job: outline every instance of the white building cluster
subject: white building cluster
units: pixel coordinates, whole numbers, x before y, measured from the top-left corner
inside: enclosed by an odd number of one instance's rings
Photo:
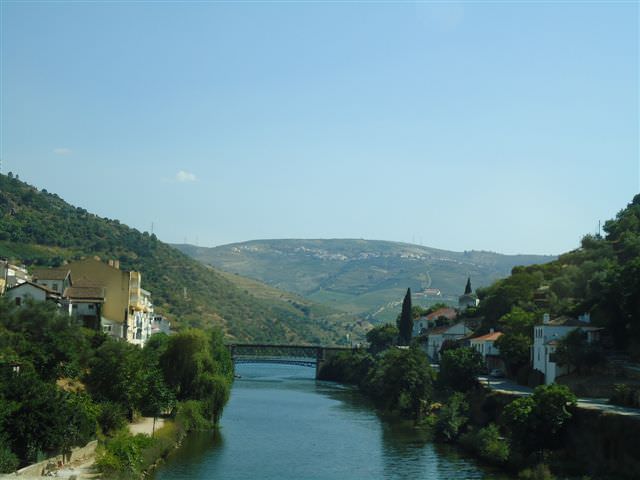
[[[75,319],[77,323],[88,328],[98,329],[115,338],[143,346],[152,334],[161,332],[170,333],[170,324],[168,320],[155,312],[150,292],[141,287],[141,276],[139,272],[121,270],[118,260],[111,260],[106,263],[97,258],[89,258],[70,263],[58,268],[35,269],[30,275],[25,268],[13,265],[6,261],[0,261],[0,292],[20,306],[27,301],[51,301],[56,303],[60,309]]]

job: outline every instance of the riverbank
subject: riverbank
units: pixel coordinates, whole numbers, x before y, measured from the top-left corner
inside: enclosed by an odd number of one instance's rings
[[[413,423],[393,415],[384,415],[374,408],[370,400],[355,389],[332,382],[314,381],[314,369],[302,366],[245,364],[237,367],[242,377],[235,382],[219,431],[190,434],[183,443],[152,475],[153,480],[208,480],[215,477],[230,480],[244,480],[252,478],[263,480],[297,480],[309,478],[316,480],[428,478],[432,480],[513,480],[490,469],[482,468],[469,456],[454,448],[433,443],[428,432],[415,428]]]
[[[596,409],[579,401],[564,385],[541,386],[525,394],[490,390],[478,383],[473,351],[463,348],[448,351],[443,354],[443,361],[437,377],[409,351],[391,348],[376,355],[360,352],[345,354],[330,360],[321,373],[320,378],[358,386],[361,392],[373,400],[381,411],[390,412],[412,419],[417,425],[431,430],[436,441],[459,446],[477,458],[512,475],[529,475],[537,469],[546,472],[548,478],[554,478],[548,470],[564,477],[579,477],[590,475],[596,478],[637,479],[640,472],[640,443],[628,442],[629,432],[640,434],[640,420],[637,415],[617,415],[614,409]],[[396,390],[374,388],[386,367],[391,372]],[[434,380],[418,390],[407,387],[415,384],[414,378],[430,378]]]
[[[93,440],[83,447],[73,449],[69,455],[59,455],[23,468],[13,474],[0,475],[2,479],[16,478],[31,479],[46,476],[55,476],[56,478],[99,479],[101,475],[96,465],[97,453],[99,449],[99,440]],[[159,432],[165,424],[165,420],[161,418],[156,419],[154,427],[154,417],[141,417],[136,421],[127,425],[127,429],[131,435],[141,434],[151,437],[155,432]],[[174,448],[180,444],[176,443]]]

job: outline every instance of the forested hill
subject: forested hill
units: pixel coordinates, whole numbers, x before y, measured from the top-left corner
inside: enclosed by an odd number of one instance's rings
[[[549,313],[553,316],[565,315],[575,317],[589,312],[592,325],[606,328],[613,341],[613,348],[630,353],[636,360],[640,360],[640,193],[615,218],[606,222],[604,226],[604,235],[587,235],[582,240],[580,248],[562,255],[553,262],[514,269],[512,275],[478,292],[481,300],[477,313],[484,318],[484,330],[493,327],[515,332],[526,332],[529,337],[531,325],[540,319],[543,313]],[[528,356],[528,349],[524,349],[525,360]]]
[[[122,269],[141,271],[144,288],[150,291],[156,308],[183,325],[200,326],[220,325],[228,337],[242,341],[333,343],[343,338],[350,325],[347,318],[326,308],[288,294],[252,295],[252,288],[238,288],[239,279],[229,279],[157,239],[155,235],[133,229],[115,220],[100,217],[67,203],[56,194],[35,188],[11,176],[0,175],[0,256],[16,260],[30,267],[41,265],[57,266],[65,261],[96,255],[104,259],[119,259]]]
[[[508,275],[514,266],[548,262],[556,257],[532,255],[505,255],[482,251],[455,252],[396,242],[348,239],[302,240],[297,239],[259,240],[208,248],[197,247],[190,245],[176,245],[180,250],[203,262],[224,270],[257,279],[275,287],[300,294],[310,299],[355,314],[368,314],[377,321],[392,321],[399,311],[399,304],[409,286],[415,295],[428,289],[438,289],[442,296],[415,296],[414,302],[445,301],[456,302],[459,295],[463,293],[467,278],[470,275],[474,288],[489,285],[493,282]]]

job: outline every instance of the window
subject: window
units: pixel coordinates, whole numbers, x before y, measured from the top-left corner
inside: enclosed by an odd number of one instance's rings
[[[94,310],[94,308],[95,308],[93,304],[89,304],[88,307],[89,310]]]
[[[112,325],[103,325],[102,328],[104,333],[111,332],[112,330]]]
[[[16,297],[15,300],[15,304],[18,306],[22,305],[21,304],[21,297]]]
[[[56,283],[52,283],[51,287],[53,291],[58,291],[58,284]]]

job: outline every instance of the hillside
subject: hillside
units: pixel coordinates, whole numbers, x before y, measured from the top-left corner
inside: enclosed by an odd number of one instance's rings
[[[640,193],[614,218],[604,223],[604,235],[587,235],[583,237],[580,248],[562,255],[555,261],[542,265],[533,265],[515,269],[511,275],[478,292],[481,301],[477,313],[483,320],[483,330],[487,332],[491,328],[506,329],[514,322],[519,323],[516,329],[529,328],[546,313],[556,316],[564,315],[574,317],[588,313],[592,324],[606,329],[609,346],[621,353],[629,353],[636,361],[640,361]],[[528,349],[524,350],[524,357],[528,357]]]
[[[259,240],[208,248],[185,245],[175,245],[178,249],[200,261],[226,271],[257,279],[277,288],[293,292],[351,314],[366,314],[374,321],[388,321],[394,319],[399,310],[399,304],[407,288],[411,288],[415,295],[414,303],[425,305],[438,301],[455,302],[464,289],[467,277],[471,277],[474,288],[486,286],[508,275],[514,266],[548,262],[555,257],[530,255],[505,255],[480,251],[454,252],[395,242],[345,239],[315,240]],[[423,294],[426,289],[438,289],[442,295]]]
[[[41,265],[55,266],[69,260],[96,255],[104,259],[120,259],[121,268],[137,270],[142,273],[143,287],[151,292],[156,309],[183,325],[207,327],[214,325],[222,327],[228,338],[241,341],[327,343],[333,344],[342,340],[355,327],[351,319],[328,309],[283,293],[279,295],[267,286],[262,291],[270,291],[269,295],[256,293],[261,290],[255,282],[230,277],[200,263],[157,239],[155,235],[129,228],[118,221],[100,217],[67,203],[55,194],[35,188],[11,176],[0,175],[0,256],[16,260],[30,267]]]

